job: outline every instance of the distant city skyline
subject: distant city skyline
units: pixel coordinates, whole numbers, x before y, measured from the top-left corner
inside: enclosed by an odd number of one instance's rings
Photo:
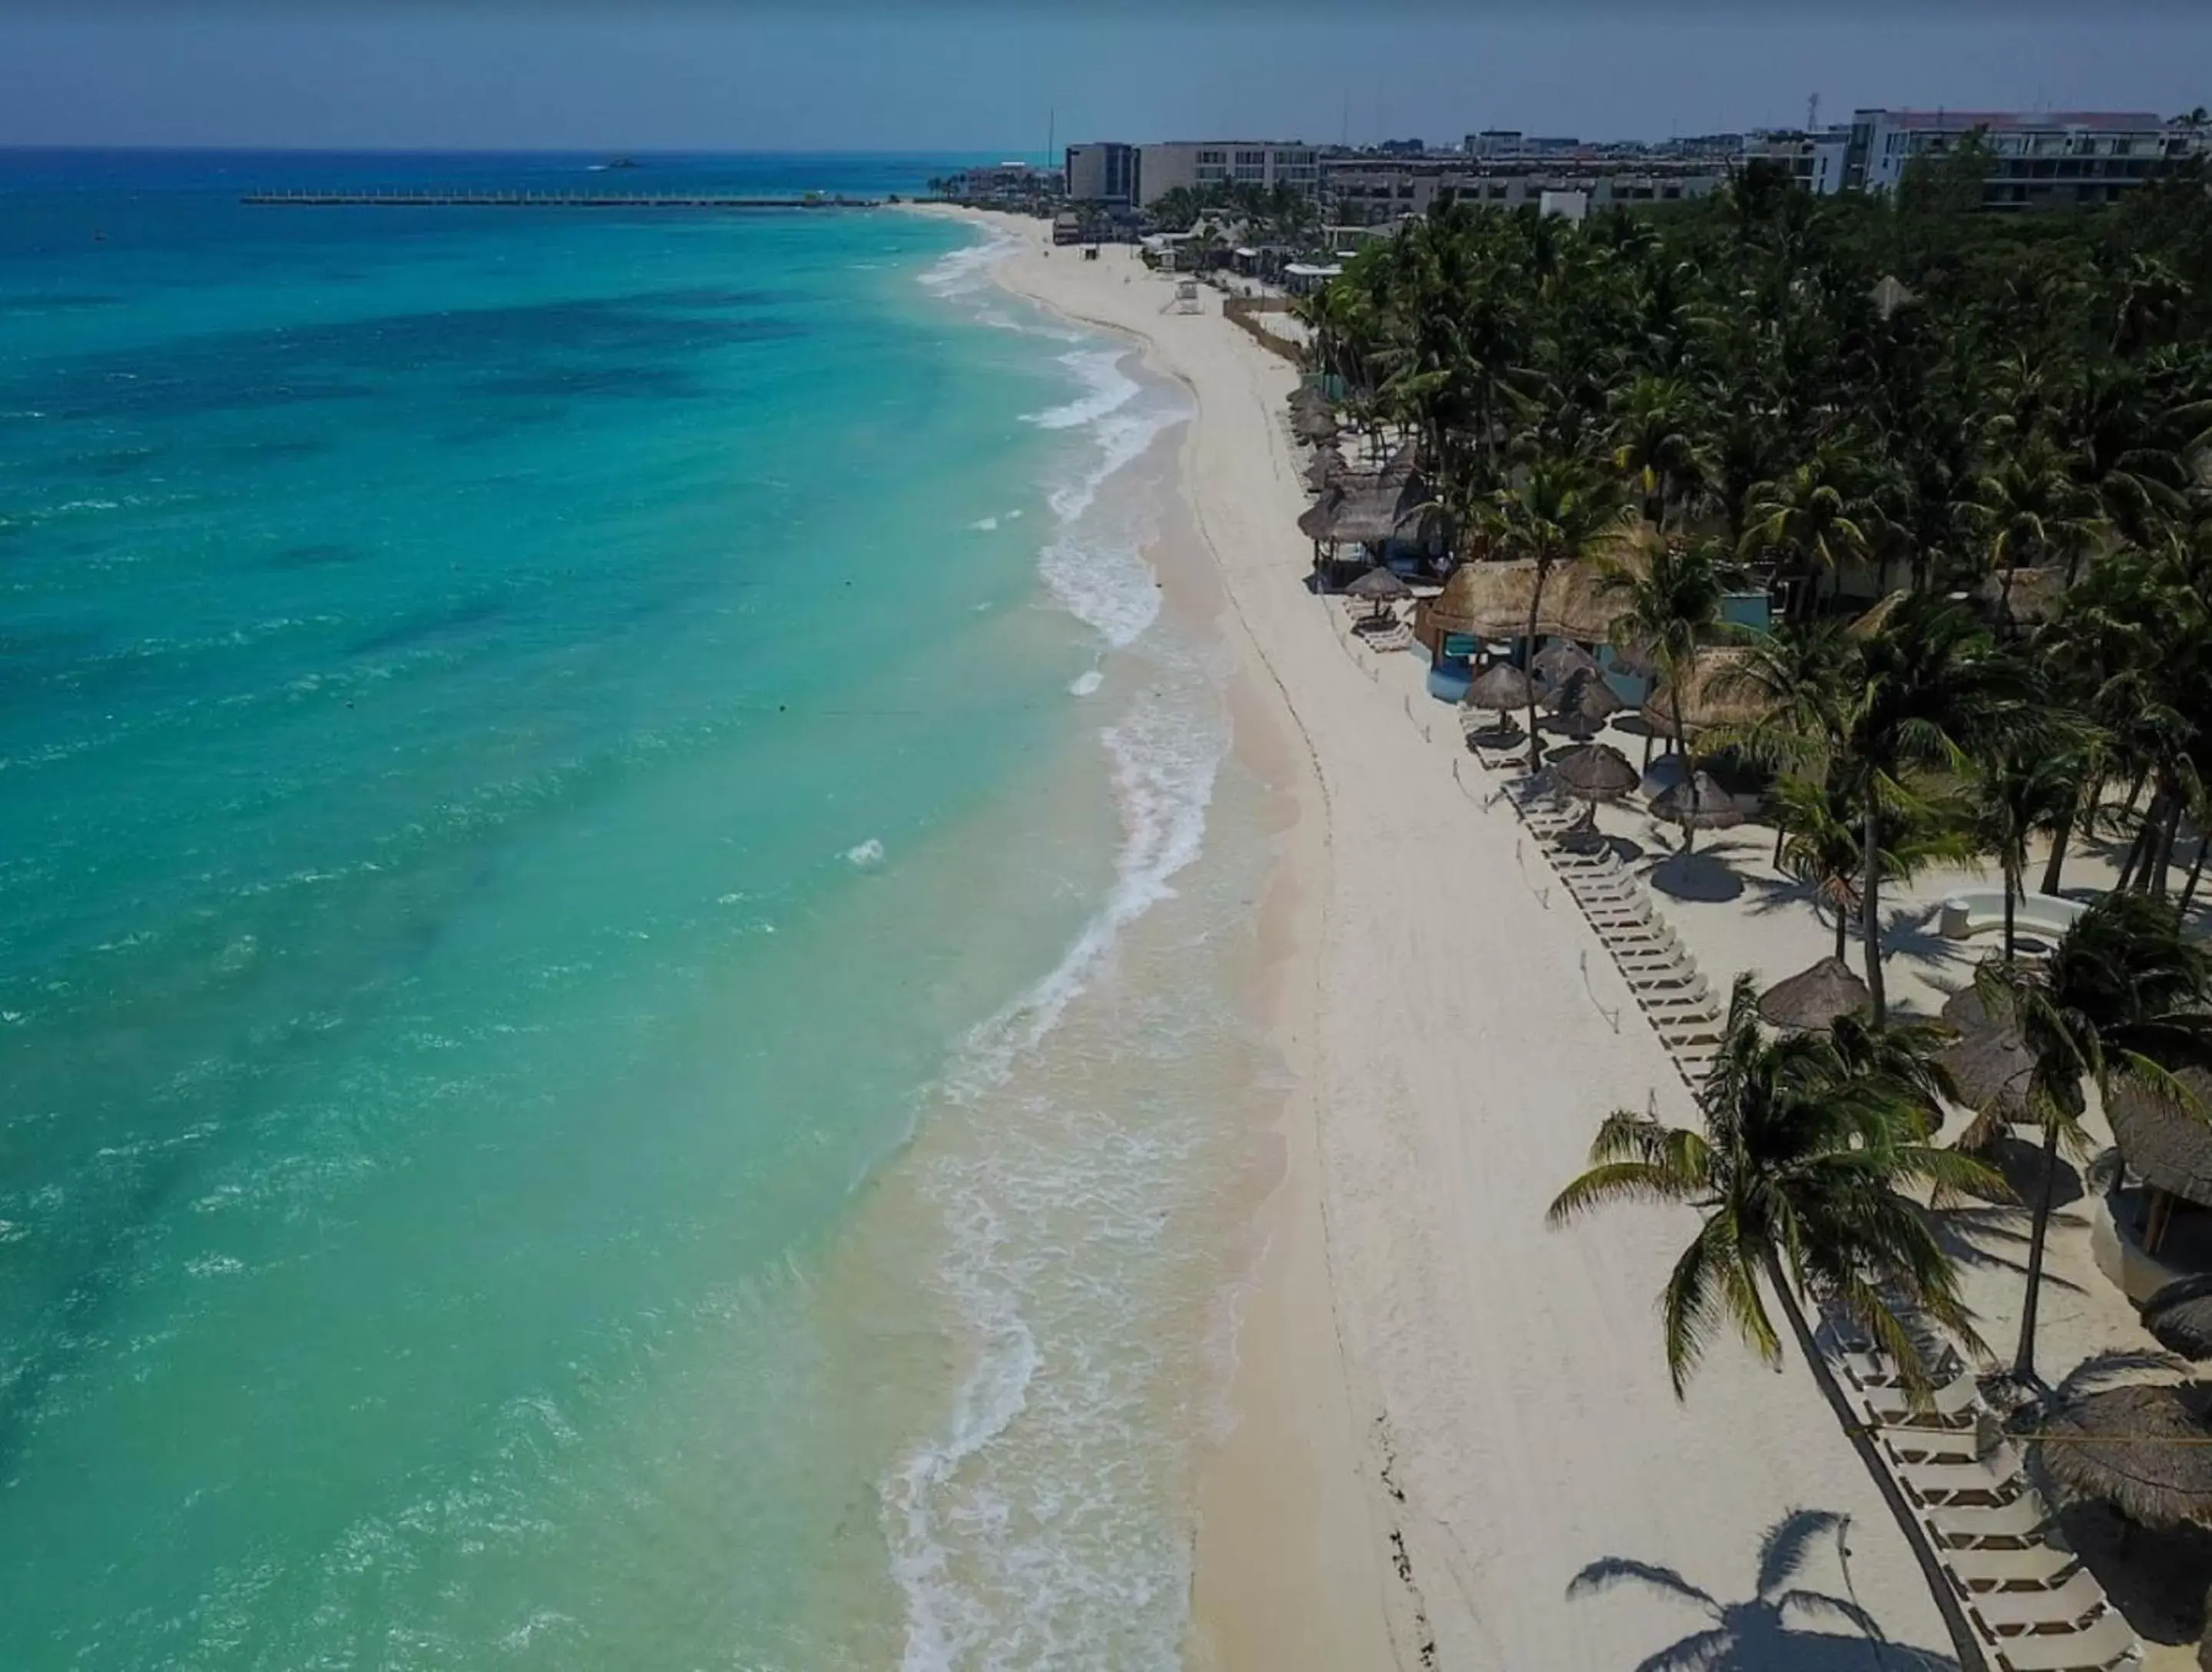
[[[1798,125],[1816,91],[1827,121],[1865,106],[2181,111],[2212,102],[2212,8],[2114,2],[2091,12],[2027,1],[1815,9],[1716,4],[1632,10],[1591,1],[1547,6],[1303,3],[1038,11],[988,3],[880,9],[831,0],[804,9],[663,0],[619,13],[590,0],[562,0],[538,12],[400,4],[365,17],[344,5],[12,0],[0,22],[0,143],[626,149],[911,149],[1042,157],[1048,139],[1252,137],[1327,143],[1418,137],[1444,144],[1485,126],[1628,140]]]

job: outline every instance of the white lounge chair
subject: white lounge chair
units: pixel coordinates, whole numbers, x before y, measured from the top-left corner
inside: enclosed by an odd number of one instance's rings
[[[1980,1408],[1979,1388],[1974,1377],[1962,1371],[1935,1386],[1925,1403],[1916,1407],[1908,1390],[1902,1384],[1866,1386],[1859,1389],[1861,1401],[1878,1423],[1898,1427],[1973,1427]]]
[[[1975,1423],[1964,1427],[1882,1426],[1877,1423],[1879,1435],[1885,1448],[1895,1457],[1908,1462],[1971,1462],[1979,1460],[1983,1442]]]
[[[1990,1631],[2002,1638],[2071,1626],[2078,1629],[2110,1606],[2105,1592],[2093,1573],[2079,1567],[2055,1588],[2043,1590],[2001,1590],[1976,1594],[1971,1605]]]
[[[2020,1495],[2022,1490],[2018,1456],[2008,1444],[2001,1444],[1982,1457],[1966,1462],[1913,1462],[1899,1456],[1885,1444],[1896,1478],[1910,1497],[1923,1506],[2002,1504]]]
[[[1927,1510],[1923,1517],[1937,1547],[1953,1550],[2016,1548],[2040,1541],[2052,1518],[2048,1505],[2038,1495],[2024,1492],[2010,1500],[1996,1505],[1942,1505]]]
[[[2135,1632],[2116,1612],[2108,1611],[2079,1631],[2053,1634],[2001,1638],[1990,1644],[1991,1657],[2002,1672],[2107,1672],[2141,1663],[2142,1651]]]
[[[2003,1549],[1943,1549],[1937,1553],[1960,1590],[1969,1594],[1996,1590],[2057,1588],[2080,1566],[2079,1558],[2070,1550],[2047,1541],[2021,1547]]]

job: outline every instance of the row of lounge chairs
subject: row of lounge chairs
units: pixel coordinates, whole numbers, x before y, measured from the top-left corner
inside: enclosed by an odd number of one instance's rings
[[[1684,1079],[1693,1090],[1701,1085],[1723,1038],[1724,1006],[1643,885],[1609,847],[1584,854],[1560,843],[1587,827],[1577,813],[1549,802],[1541,793],[1518,787],[1507,792],[1522,821],[1544,846],[1545,858],[1608,951],[1643,1014],[1666,1045]]]
[[[1972,1372],[1952,1354],[1939,1365],[1933,1396],[1916,1403],[1891,1361],[1864,1341],[1848,1322],[1831,1313],[1823,1322],[1820,1344],[1881,1450],[1885,1462],[1922,1523],[1937,1558],[2000,1672],[2113,1672],[2141,1663],[2140,1641],[2060,1533],[2049,1505],[2024,1474],[2021,1459],[1983,1401]]]

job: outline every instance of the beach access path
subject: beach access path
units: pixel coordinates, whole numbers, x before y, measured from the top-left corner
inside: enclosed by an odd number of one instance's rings
[[[1732,1340],[1717,1341],[1681,1402],[1668,1386],[1655,1299],[1695,1222],[1686,1209],[1614,1209],[1565,1231],[1546,1227],[1546,1205],[1583,1164],[1597,1122],[1617,1105],[1692,1122],[1690,1097],[1590,933],[1462,750],[1454,712],[1413,695],[1401,666],[1377,678],[1304,584],[1309,550],[1293,526],[1304,502],[1284,418],[1294,369],[1226,320],[1211,289],[1196,316],[1176,312],[1173,285],[1111,246],[1096,261],[1049,248],[1042,222],[975,216],[1021,245],[994,270],[1006,286],[1070,316],[1128,333],[1195,398],[1183,483],[1227,602],[1222,623],[1251,687],[1237,716],[1278,735],[1238,741],[1300,808],[1271,897],[1275,1035],[1296,1079],[1281,1129],[1285,1175],[1267,1208],[1267,1250],[1239,1334],[1235,1430],[1208,1463],[1200,1494],[1192,1663],[1220,1668],[1620,1672],[1718,1621],[1644,1578],[1570,1592],[1577,1572],[1608,1558],[1672,1570],[1733,1611],[1744,1667],[1901,1666],[1841,1621],[1758,1608],[1761,1540],[1799,1508],[1848,1515],[1848,1558],[1821,1540],[1790,1584],[1858,1602],[1896,1644],[1936,1651],[1946,1642],[1909,1550],[1802,1364],[1769,1370]]]

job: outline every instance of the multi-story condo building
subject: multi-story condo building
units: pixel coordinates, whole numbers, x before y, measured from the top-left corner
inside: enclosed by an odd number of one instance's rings
[[[1195,190],[1224,185],[1287,185],[1310,195],[1318,194],[1321,177],[1320,155],[1315,147],[1295,142],[1224,140],[1170,142],[1139,145],[1105,143],[1067,146],[1064,168],[1072,200],[1146,208],[1177,186]]]
[[[1870,110],[1860,109],[1842,137],[1844,153],[1838,189],[1887,192],[1898,186],[1911,158],[1949,152],[1978,132],[1991,157],[1984,190],[1984,207],[2002,210],[2096,204],[2114,201],[2131,188],[2173,170],[2187,158],[2206,155],[2209,136],[2203,128],[2165,122],[2153,112],[2032,112]]]
[[[1843,190],[1850,130],[1839,128],[1809,131],[1775,131],[1748,136],[1741,143],[1740,155],[1744,162],[1762,158],[1785,170],[1798,186],[1818,195],[1830,195]]]
[[[1726,179],[1725,170],[1715,161],[1642,156],[1508,157],[1474,158],[1450,154],[1414,159],[1336,155],[1325,161],[1326,192],[1339,222],[1349,226],[1374,225],[1426,212],[1439,203],[1453,201],[1505,209],[1542,204],[1547,194],[1577,194],[1590,212],[1617,205],[1652,205],[1699,198],[1717,190]]]
[[[1100,143],[1066,146],[1064,168],[1067,197],[1074,201],[1121,208],[1134,207],[1138,201],[1139,149],[1127,143]]]
[[[1196,189],[1224,185],[1246,185],[1269,188],[1282,184],[1310,194],[1318,192],[1320,179],[1319,155],[1315,147],[1301,143],[1260,141],[1206,141],[1150,143],[1140,147],[1139,204],[1148,205],[1177,186]]]

